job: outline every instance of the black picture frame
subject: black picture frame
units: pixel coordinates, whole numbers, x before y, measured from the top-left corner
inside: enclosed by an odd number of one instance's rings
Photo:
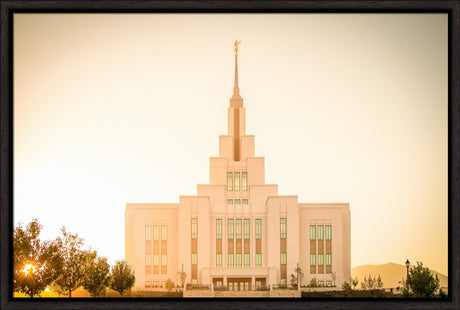
[[[31,308],[62,309],[181,309],[194,308],[211,309],[223,307],[227,309],[239,309],[247,307],[270,309],[334,309],[338,308],[353,309],[434,309],[460,309],[460,288],[459,284],[460,254],[459,250],[460,230],[459,193],[460,109],[459,101],[460,83],[460,0],[420,1],[228,1],[95,1],[1,1],[1,10],[0,129],[1,144],[0,163],[0,197],[1,201],[0,216],[0,309],[27,309]],[[260,13],[266,12],[301,13],[448,13],[448,67],[448,233],[448,249],[449,259],[448,268],[449,298],[440,300],[400,299],[247,299],[135,299],[128,298],[84,299],[12,299],[12,242],[13,220],[13,110],[13,13],[101,13],[105,12],[128,13],[162,12],[177,13],[196,13],[241,12]]]

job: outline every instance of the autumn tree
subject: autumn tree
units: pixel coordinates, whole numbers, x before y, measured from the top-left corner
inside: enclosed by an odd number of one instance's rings
[[[168,277],[168,279],[165,284],[165,286],[168,290],[169,291],[173,290],[171,289],[174,288],[174,282],[170,279]]]
[[[69,298],[71,298],[72,291],[74,291],[81,286],[87,281],[89,274],[89,270],[97,256],[95,252],[83,249],[83,239],[76,234],[73,234],[66,231],[65,227],[61,227],[62,237],[60,236],[56,239],[56,243],[59,249],[59,261],[56,268],[59,270],[59,275],[55,281],[56,284],[61,287],[63,291],[68,292]]]
[[[88,269],[88,275],[83,285],[85,289],[89,292],[92,297],[96,297],[105,296],[106,290],[110,283],[110,266],[107,262],[107,258],[103,257],[99,257],[93,261],[90,265]]]
[[[416,297],[433,297],[436,291],[439,289],[440,283],[437,273],[434,277],[428,267],[423,267],[423,262],[417,262],[417,266],[410,268],[408,277],[406,283],[415,296]]]
[[[25,228],[20,224],[14,229],[13,238],[13,288],[15,292],[21,292],[31,297],[40,294],[55,278],[57,273],[54,268],[57,257],[57,245],[48,241],[44,242],[40,241],[39,236],[43,226],[34,218]]]
[[[131,266],[130,266],[123,260],[118,260],[115,264],[111,269],[111,275],[112,279],[111,281],[110,288],[116,291],[121,295],[126,291],[131,289],[134,285],[135,281],[135,276]]]
[[[187,275],[186,273],[182,271],[183,272],[178,272],[179,278],[180,276],[181,284],[182,288],[184,288],[185,282]]]

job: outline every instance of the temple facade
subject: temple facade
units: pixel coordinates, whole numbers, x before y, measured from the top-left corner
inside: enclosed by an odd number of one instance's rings
[[[125,214],[125,259],[134,268],[136,279],[135,287],[146,289],[164,286],[169,278],[177,285],[181,285],[181,274],[185,275],[185,283],[194,286],[206,285],[213,289],[221,289],[234,291],[268,289],[292,284],[291,275],[297,276],[297,266],[304,273],[299,282],[301,286],[308,285],[314,277],[320,285],[341,287],[342,283],[350,280],[350,214],[349,203],[301,203],[296,195],[278,195],[278,185],[265,183],[264,157],[255,156],[255,136],[246,134],[245,109],[239,88],[237,42],[235,42],[235,76],[233,92],[228,109],[228,133],[219,137],[219,156],[210,158],[210,183],[197,185],[197,194],[180,196],[178,203],[127,203]]]

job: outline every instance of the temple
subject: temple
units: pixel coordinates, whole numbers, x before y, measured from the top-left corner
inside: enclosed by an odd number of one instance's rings
[[[247,291],[254,290],[270,290],[294,285],[307,286],[314,277],[320,286],[340,286],[350,279],[350,214],[349,203],[300,203],[296,195],[278,195],[278,185],[265,183],[264,157],[255,156],[255,137],[246,133],[245,109],[238,84],[238,42],[235,40],[235,72],[233,93],[228,110],[228,133],[219,137],[219,156],[210,158],[210,183],[197,185],[197,195],[179,196],[179,203],[127,203],[125,214],[125,259],[134,268],[136,279],[135,288],[150,289],[164,286],[169,278],[177,285],[182,285],[181,274],[189,288],[208,286],[210,290]],[[303,273],[303,277],[291,281],[291,275],[297,276],[297,266]]]

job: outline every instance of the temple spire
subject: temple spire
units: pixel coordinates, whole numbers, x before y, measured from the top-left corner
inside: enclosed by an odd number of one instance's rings
[[[240,41],[235,40],[234,44],[235,58],[235,74],[234,83],[233,94],[230,100],[231,104],[231,106],[238,107],[242,106],[242,98],[239,91],[238,76],[238,45],[242,42]]]

